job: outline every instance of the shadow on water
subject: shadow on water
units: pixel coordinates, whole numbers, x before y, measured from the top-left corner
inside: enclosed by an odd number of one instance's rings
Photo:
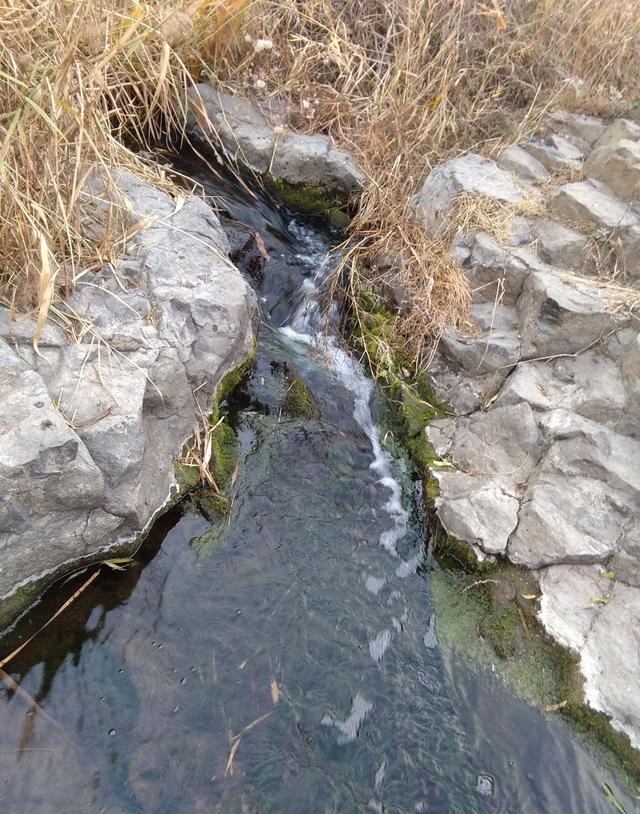
[[[231,216],[249,222],[243,236],[230,225],[236,244],[259,231],[271,260],[255,279],[264,316],[255,365],[227,406],[239,440],[241,462],[230,517],[210,522],[187,500],[159,519],[129,569],[104,573],[9,665],[12,677],[39,703],[48,717],[17,693],[0,692],[0,804],[4,812],[30,814],[54,812],[275,814],[377,812],[606,814],[613,810],[600,785],[609,782],[630,813],[635,804],[560,720],[552,720],[515,698],[498,679],[439,646],[430,583],[433,567],[424,550],[424,531],[417,491],[402,463],[384,453],[369,413],[370,383],[334,342],[309,340],[315,330],[314,310],[333,237],[221,182],[214,187],[201,166],[189,159],[180,168],[202,182]],[[86,578],[86,574],[52,590],[0,642],[3,654],[37,630]],[[318,408],[315,418],[291,418],[282,413],[282,399],[294,376],[303,378]]]

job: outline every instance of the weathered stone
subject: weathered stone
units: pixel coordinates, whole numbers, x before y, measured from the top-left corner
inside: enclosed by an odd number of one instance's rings
[[[596,349],[575,356],[565,356],[551,361],[521,362],[509,377],[502,388],[496,401],[496,406],[526,402],[540,412],[560,408],[570,410],[590,419],[614,426],[621,432],[620,425],[625,411],[626,397],[618,366]]]
[[[618,265],[618,271],[621,272],[628,283],[632,283],[640,278],[640,224],[622,227],[606,237],[607,242],[611,245],[616,257]]]
[[[463,194],[488,198],[503,203],[517,203],[523,197],[523,190],[512,174],[499,167],[492,161],[475,154],[470,153],[439,165],[430,173],[418,194],[413,197],[411,204],[416,216],[430,232],[437,233],[446,225],[448,217],[454,206],[456,198]]]
[[[516,247],[524,246],[532,242],[534,236],[532,222],[523,217],[516,216],[512,219],[510,231],[510,237],[509,241],[511,246]]]
[[[542,596],[540,618],[545,628],[556,641],[577,653],[580,658],[580,669],[585,679],[585,698],[590,707],[611,717],[613,727],[629,735],[632,745],[640,749],[640,703],[634,690],[640,665],[637,643],[637,631],[640,624],[640,591],[615,580],[605,578],[597,567],[589,566],[563,565],[544,569],[541,573]]]
[[[567,132],[570,135],[579,139],[589,146],[593,145],[605,132],[606,126],[604,122],[599,118],[584,114],[570,113],[563,111],[555,111],[549,116],[555,125]]]
[[[544,270],[545,266],[538,259],[533,252],[525,248],[504,249],[488,234],[481,232],[475,235],[471,256],[463,268],[471,286],[473,298],[475,302],[498,302],[505,306],[513,306],[521,295],[525,282],[533,270]]]
[[[603,133],[594,144],[594,149],[598,149],[605,146],[612,146],[624,139],[636,141],[640,140],[640,126],[631,120],[625,119],[618,119],[604,129]]]
[[[438,517],[446,531],[458,539],[487,554],[501,554],[505,551],[509,537],[517,525],[519,502],[509,491],[494,478],[470,475],[462,472],[435,473],[440,485],[440,493],[435,502]]]
[[[536,182],[545,182],[550,178],[549,173],[543,164],[529,152],[515,143],[503,151],[498,158],[498,162],[503,168],[512,172],[525,181]]]
[[[585,678],[585,698],[591,707],[608,715],[614,728],[627,733],[634,748],[640,749],[640,699],[636,691],[638,675],[640,671],[640,657],[638,649],[638,631],[640,627],[640,591],[619,582],[613,586],[609,600],[603,605],[594,622],[580,657],[581,670]]]
[[[542,260],[554,266],[567,269],[583,269],[589,249],[589,239],[578,232],[552,220],[541,218],[535,223],[535,233],[537,240],[537,250]]]
[[[25,320],[9,325],[6,313],[0,310],[0,328],[15,348],[0,338],[0,551],[0,601],[10,597],[20,584],[37,581],[124,541],[132,541],[169,499],[174,485],[173,462],[200,416],[211,409],[214,391],[223,376],[243,363],[253,348],[252,321],[256,297],[227,258],[229,245],[214,213],[201,199],[193,198],[177,209],[168,195],[121,171],[113,179],[119,192],[110,201],[130,223],[144,222],[113,269],[84,274],[76,291],[62,308],[80,340],[74,345],[54,326],[45,326],[37,354],[32,346],[33,323]],[[100,182],[94,179],[92,191],[100,190]]]
[[[526,499],[520,511],[518,527],[509,542],[508,555],[513,561],[532,568],[561,563],[591,563],[602,562],[615,553],[628,519],[640,510],[640,471],[636,464],[640,454],[640,443],[617,434],[601,425],[564,410],[553,410],[541,420],[547,451],[529,484]]]
[[[284,179],[291,183],[319,186],[330,191],[339,190],[349,192],[354,192],[361,188],[366,180],[364,175],[350,154],[333,148],[330,137],[322,135],[304,135],[291,133],[283,137],[276,147],[271,172],[275,177]]]
[[[541,163],[548,171],[580,170],[582,166],[583,151],[569,140],[558,134],[550,134],[546,136],[533,136],[527,141],[521,143],[521,147]]]
[[[529,276],[516,306],[521,318],[520,329],[522,341],[522,358],[527,359],[585,350],[605,335],[620,326],[626,320],[625,316],[612,311],[602,290],[577,279],[563,278],[549,272],[539,272]]]
[[[611,230],[638,225],[638,219],[628,205],[614,198],[600,185],[592,181],[564,184],[549,203],[550,211],[556,216],[576,224],[585,230],[604,229]]]
[[[188,95],[190,100],[189,113],[190,123],[215,143],[219,141],[230,156],[253,168],[258,172],[266,172],[272,159],[275,142],[275,136],[273,129],[257,106],[247,99],[239,96],[221,92],[210,85],[202,83],[188,89]]]
[[[466,336],[457,331],[451,330],[445,331],[441,338],[441,344],[447,356],[455,360],[465,369],[475,376],[492,371],[502,371],[504,379],[507,375],[509,368],[516,364],[520,356],[520,344],[518,319],[514,310],[503,306],[486,303],[472,305],[471,314],[478,329],[478,336]]]
[[[640,589],[640,515],[636,515],[629,518],[624,526],[617,551],[609,565],[616,579]]]
[[[601,567],[593,565],[558,565],[543,568],[539,573],[541,593],[539,618],[545,628],[559,644],[579,654],[585,645],[592,626],[602,607],[598,599],[605,600],[610,592],[612,585],[611,581],[603,577]]]
[[[628,434],[640,440],[640,335],[636,335],[634,339],[628,344],[620,360],[620,366],[622,382],[625,394],[625,408],[618,422],[618,431],[624,434]]]
[[[526,483],[537,463],[542,451],[542,437],[530,405],[524,402],[517,405],[495,408],[458,419],[449,452],[457,467],[467,473],[497,478],[503,483],[519,486]]]
[[[257,105],[242,97],[221,92],[207,84],[198,84],[188,90],[189,104],[189,122],[196,131],[216,144],[220,143],[231,158],[244,164],[259,173],[269,172],[276,178],[295,184],[318,186],[329,192],[348,194],[358,191],[366,181],[366,177],[351,155],[345,151],[334,149],[331,137],[319,134],[306,135],[287,132],[280,126],[274,128],[267,120]]]
[[[592,152],[585,163],[585,172],[588,176],[604,183],[623,201],[627,201],[640,198],[640,142],[624,139],[616,143],[602,146]]]

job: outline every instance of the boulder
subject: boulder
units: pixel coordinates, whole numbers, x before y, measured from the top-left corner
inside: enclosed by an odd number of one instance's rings
[[[589,251],[589,239],[578,232],[550,219],[540,218],[535,222],[534,231],[536,239],[536,248],[541,259],[550,265],[571,270],[583,270]]]
[[[592,181],[586,181],[563,185],[550,200],[549,207],[552,214],[571,223],[575,223],[580,228],[586,231],[591,231],[599,229],[614,230],[629,226],[637,226],[639,222],[637,217],[627,204],[615,198],[601,185]]]
[[[628,520],[640,511],[640,471],[636,464],[640,451],[640,443],[628,437],[621,436],[608,428],[564,410],[556,409],[545,415],[541,421],[546,451],[529,482],[524,502],[520,511],[518,527],[509,541],[508,554],[512,561],[533,568],[562,563],[602,563],[615,553]]]
[[[521,143],[522,148],[541,163],[549,171],[554,172],[568,170],[579,171],[582,167],[583,151],[572,142],[560,135],[552,133],[546,136],[533,136],[528,140]]]
[[[497,302],[505,306],[514,306],[521,294],[525,283],[532,271],[544,271],[546,267],[531,250],[524,248],[505,248],[499,245],[495,239],[486,233],[480,231],[474,237],[471,255],[463,267],[471,286],[473,299],[477,302]]]
[[[502,371],[504,379],[512,366],[516,364],[520,356],[520,340],[518,332],[518,317],[513,309],[488,303],[473,304],[470,315],[474,320],[478,331],[477,335],[468,336],[451,329],[444,332],[441,338],[441,346],[448,357],[455,360],[466,370],[475,376],[489,372]]]
[[[618,581],[605,578],[597,567],[589,566],[561,565],[543,569],[540,580],[542,592],[540,618],[545,628],[554,639],[579,655],[581,672],[585,680],[585,698],[590,707],[609,716],[614,728],[627,734],[635,748],[640,748],[640,703],[634,690],[640,665],[637,643],[637,632],[640,621],[640,591]]]
[[[594,150],[586,160],[584,168],[587,175],[607,185],[617,197],[625,201],[640,199],[640,141],[635,141],[624,139],[611,144],[606,144]]]
[[[518,523],[519,500],[494,478],[470,475],[459,471],[452,473],[435,473],[439,482],[440,492],[435,502],[438,517],[445,530],[456,538],[469,544],[480,556],[500,554],[505,552],[509,538]]]
[[[258,174],[270,172],[272,176],[290,183],[318,186],[331,193],[346,195],[359,191],[366,182],[366,177],[349,152],[335,149],[329,136],[319,134],[306,135],[289,132],[278,126],[274,127],[266,118],[258,105],[243,97],[222,92],[208,84],[197,84],[187,91],[189,102],[188,122],[196,134],[222,147],[228,157],[245,165]]]
[[[520,178],[525,181],[541,183],[547,181],[550,177],[549,173],[543,164],[529,152],[528,152],[516,143],[503,151],[498,158],[498,164],[504,168],[514,173]]]
[[[496,407],[525,402],[540,413],[558,408],[569,410],[585,417],[614,427],[620,432],[625,413],[626,395],[618,365],[595,348],[575,356],[565,356],[549,361],[537,361],[521,362],[509,377],[500,391],[495,403]]]
[[[490,160],[476,154],[470,153],[439,165],[433,169],[425,181],[419,193],[412,198],[411,206],[416,216],[430,232],[436,234],[446,226],[448,217],[453,210],[456,198],[462,195],[488,198],[501,203],[514,204],[522,199],[524,190],[511,173],[506,171]]]
[[[237,368],[252,353],[255,296],[227,257],[229,245],[215,214],[201,199],[192,198],[178,208],[167,194],[123,171],[110,178],[92,178],[90,200],[106,201],[131,223],[142,224],[112,268],[85,273],[75,293],[59,309],[70,328],[68,336],[52,323],[44,326],[36,352],[33,346],[34,321],[10,319],[6,308],[0,310],[0,494],[0,609],[22,584],[46,582],[75,563],[98,559],[115,546],[132,542],[170,498],[175,486],[173,463],[203,412],[210,410],[216,387],[227,373]]]
[[[550,117],[556,127],[564,131],[570,136],[577,138],[588,146],[592,146],[605,132],[606,126],[602,119],[597,117],[583,114],[571,113],[564,111],[553,111]]]
[[[629,319],[625,315],[614,311],[607,300],[606,291],[571,277],[562,277],[548,271],[534,273],[528,277],[516,306],[520,317],[520,332],[522,340],[522,359],[528,359],[584,351],[607,334],[618,328]]]
[[[640,141],[640,125],[628,119],[618,119],[608,126],[593,145],[594,149],[598,149],[602,147],[615,145],[622,140]]]

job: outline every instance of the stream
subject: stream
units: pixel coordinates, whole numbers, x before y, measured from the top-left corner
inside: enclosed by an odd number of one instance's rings
[[[543,714],[517,698],[497,676],[439,644],[431,581],[436,564],[427,552],[420,492],[403,459],[390,453],[376,421],[380,405],[372,383],[321,317],[319,302],[334,260],[328,252],[336,238],[322,226],[279,210],[268,199],[216,178],[194,158],[182,158],[177,167],[201,184],[228,217],[227,225],[236,245],[258,231],[271,258],[262,271],[258,262],[240,261],[259,295],[262,313],[255,365],[225,406],[240,443],[240,462],[229,516],[212,520],[186,499],[157,520],[131,566],[122,572],[102,567],[100,576],[6,668],[38,705],[4,686],[0,690],[0,808],[4,814],[95,813],[112,814],[348,814],[359,812],[458,814],[506,813],[610,814],[616,810],[602,789],[606,782],[629,813],[636,810],[634,800],[561,718]],[[34,633],[87,578],[86,573],[53,588],[0,639],[0,656]],[[289,418],[280,407],[294,376],[303,379],[314,399],[317,417]]]

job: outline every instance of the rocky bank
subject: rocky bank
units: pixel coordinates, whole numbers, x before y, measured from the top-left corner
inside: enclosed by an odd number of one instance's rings
[[[433,421],[425,431],[433,448],[439,492],[435,502],[437,515],[446,532],[472,547],[480,559],[501,555],[536,572],[541,586],[540,621],[555,640],[579,654],[588,704],[611,717],[613,727],[626,733],[635,747],[640,748],[640,503],[640,291],[640,126],[623,119],[608,125],[593,117],[555,113],[545,131],[504,151],[495,161],[471,153],[434,168],[413,202],[414,213],[433,234],[444,228],[459,196],[480,197],[488,208],[512,207],[510,236],[500,241],[485,230],[457,238],[453,251],[473,288],[472,327],[444,334],[430,371],[434,391],[451,405],[456,415]]]

